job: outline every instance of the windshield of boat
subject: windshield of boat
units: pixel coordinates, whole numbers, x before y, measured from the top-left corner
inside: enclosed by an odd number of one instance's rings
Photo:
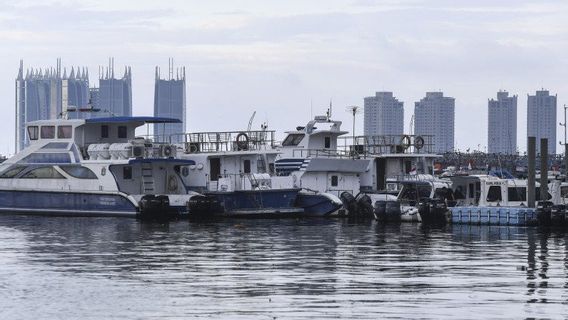
[[[429,198],[431,193],[432,187],[428,184],[403,184],[402,189],[399,195],[399,200],[404,201],[418,201],[423,198]]]
[[[289,134],[282,143],[282,146],[296,146],[301,142],[305,135],[303,134]]]

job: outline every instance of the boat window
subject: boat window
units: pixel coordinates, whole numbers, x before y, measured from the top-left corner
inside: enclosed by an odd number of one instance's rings
[[[526,201],[526,188],[524,187],[508,187],[508,201],[515,201],[519,202],[522,201]]]
[[[50,167],[41,167],[32,170],[23,175],[21,178],[32,179],[64,179],[66,178],[54,169],[56,168]]]
[[[464,188],[462,185],[458,185],[454,191],[454,198],[457,200],[461,199],[465,199],[465,195]],[[472,196],[469,198],[473,198],[473,194]]]
[[[331,148],[331,137],[325,137],[324,140],[324,148],[328,149]]]
[[[41,149],[67,149],[68,145],[68,143],[66,142],[50,142],[43,146]]]
[[[23,163],[70,163],[71,159],[69,153],[65,152],[66,153],[34,153],[30,154],[23,159],[22,160]]]
[[[38,135],[39,131],[38,126],[29,126],[28,129],[28,135],[30,140],[38,140]]]
[[[490,202],[501,201],[502,201],[501,192],[501,187],[499,186],[490,186],[487,194],[486,201]]]
[[[282,143],[282,146],[295,146],[299,144],[302,140],[304,138],[304,134],[289,134]]]
[[[23,171],[26,167],[24,166],[16,166],[9,168],[9,169],[0,175],[0,178],[6,178],[4,179],[13,178],[18,174]]]
[[[269,163],[269,173],[274,173],[275,171],[275,164],[273,163]]]
[[[123,178],[124,180],[128,180],[132,179],[132,167],[130,166],[127,166],[123,167]]]
[[[481,195],[481,181],[480,183],[479,181],[475,183],[475,202],[478,203]]]
[[[331,186],[335,186],[334,187],[338,186],[338,176],[334,175],[332,176],[331,177]]]
[[[40,135],[42,139],[51,139],[55,138],[55,126],[41,126],[41,133]]]
[[[75,178],[82,179],[97,179],[97,177],[94,173],[94,172],[87,168],[82,166],[62,166],[61,169],[71,176]]]
[[[561,186],[561,197],[568,197],[568,186]]]
[[[101,128],[101,138],[108,138],[109,136],[109,129],[108,125],[102,125]]]
[[[468,192],[468,196],[470,199],[474,198],[474,185],[475,184],[471,183],[470,182]]]
[[[432,190],[431,186],[421,185],[423,186],[418,186],[418,192],[419,198],[429,198],[431,194],[431,190]]]
[[[399,197],[400,199],[405,200],[417,201],[423,198],[430,198],[430,194],[432,189],[430,185],[424,185],[404,184],[403,188]]]
[[[66,126],[58,126],[57,137],[59,139],[68,139],[72,138],[72,126],[68,125],[64,125]]]
[[[243,167],[244,167],[243,169],[244,173],[250,173],[251,171],[251,161],[249,160],[244,160],[243,163]]]
[[[454,194],[452,190],[446,187],[441,187],[443,188],[436,188],[434,192],[434,197],[439,199],[448,200],[454,200]]]
[[[118,138],[127,138],[127,127],[125,126],[118,126]]]

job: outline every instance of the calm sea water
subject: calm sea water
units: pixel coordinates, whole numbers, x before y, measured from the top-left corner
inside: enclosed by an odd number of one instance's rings
[[[313,319],[336,318],[368,319],[387,318],[471,318],[563,318],[568,316],[568,234],[530,228],[451,226],[441,229],[426,229],[417,224],[383,226],[373,222],[356,223],[343,220],[231,220],[212,222],[192,222],[148,223],[122,218],[58,218],[15,216],[0,216],[0,319],[131,319],[154,318],[177,319],[206,318],[231,319]]]

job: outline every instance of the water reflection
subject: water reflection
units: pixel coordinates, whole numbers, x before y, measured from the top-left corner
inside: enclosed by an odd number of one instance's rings
[[[0,222],[0,309],[8,316],[75,318],[87,311],[94,318],[118,317],[128,319],[167,314],[171,318],[205,317],[218,318],[342,318],[375,319],[379,312],[383,317],[426,318],[477,318],[482,314],[498,317],[561,317],[567,313],[565,290],[568,286],[568,268],[566,234],[554,231],[526,228],[453,225],[439,228],[427,228],[417,224],[381,225],[371,221],[327,220],[230,220],[193,222],[147,223],[126,219],[13,217],[1,216]]]

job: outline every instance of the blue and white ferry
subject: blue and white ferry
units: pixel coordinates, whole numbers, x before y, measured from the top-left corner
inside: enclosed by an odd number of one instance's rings
[[[36,121],[27,123],[29,146],[0,165],[0,212],[60,215],[130,216],[134,217],[184,215],[191,209],[187,202],[200,194],[187,190],[181,177],[181,168],[195,164],[192,160],[175,159],[176,148],[172,145],[135,137],[135,129],[147,123],[175,123],[178,119],[148,117],[113,117],[78,120],[61,119]]]

